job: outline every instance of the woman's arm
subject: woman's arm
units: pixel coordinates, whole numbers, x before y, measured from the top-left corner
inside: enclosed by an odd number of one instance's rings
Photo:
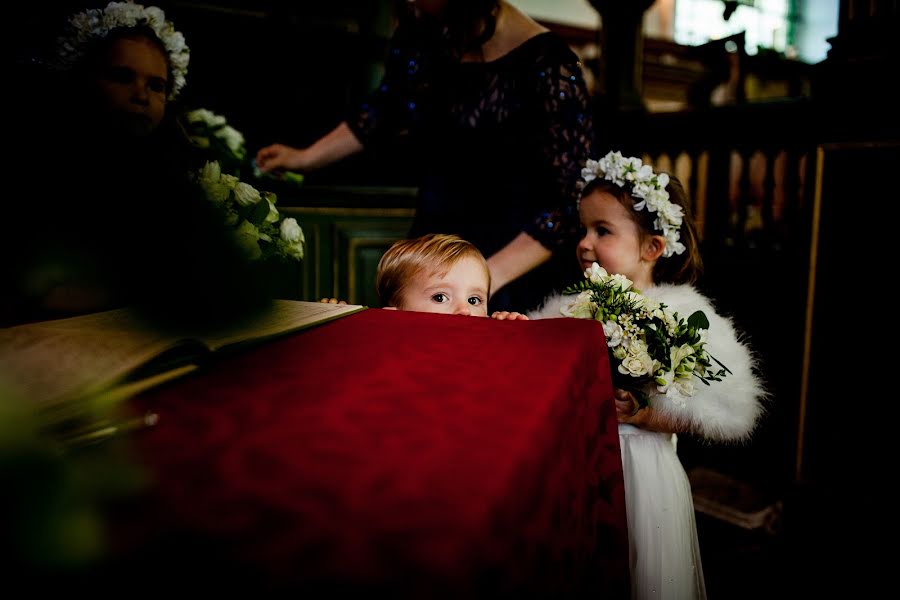
[[[540,265],[551,257],[552,252],[535,239],[523,232],[496,253],[487,259],[491,277],[491,295],[507,284]]]
[[[346,122],[342,122],[333,130],[308,147],[300,149],[280,144],[271,145],[261,149],[257,154],[256,159],[257,165],[261,171],[268,172],[277,169],[284,169],[304,172],[318,169],[339,161],[364,149],[363,145],[352,131]]]
[[[426,95],[432,74],[426,69],[411,71],[408,64],[423,64],[423,55],[414,22],[404,22],[394,33],[385,66],[385,74],[379,86],[355,109],[348,113],[346,119],[331,131],[306,148],[297,148],[280,144],[275,144],[262,149],[257,153],[257,165],[264,172],[279,169],[310,171],[322,168],[339,161],[366,148],[374,147],[383,140],[389,139],[397,133],[410,128],[412,123],[420,116],[415,107],[423,104],[422,96]]]
[[[591,151],[592,129],[587,91],[575,56],[562,56],[559,63],[548,65],[535,73],[537,93],[536,119],[532,122],[538,127],[533,133],[539,141],[541,158],[546,167],[543,176],[552,178],[551,190],[532,220],[514,240],[487,260],[491,271],[493,292],[497,290],[548,260],[556,248],[564,248],[567,253],[577,238],[579,229],[577,206],[579,191],[577,185],[582,168]]]

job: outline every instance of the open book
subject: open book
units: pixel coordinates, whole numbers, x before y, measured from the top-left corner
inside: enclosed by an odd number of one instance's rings
[[[281,300],[275,300],[266,310],[228,328],[202,333],[186,331],[172,332],[148,327],[134,310],[126,308],[71,318],[41,322],[0,329],[0,386],[42,406],[118,390],[122,395],[128,395],[193,370],[206,355],[295,331],[363,310],[364,306]]]

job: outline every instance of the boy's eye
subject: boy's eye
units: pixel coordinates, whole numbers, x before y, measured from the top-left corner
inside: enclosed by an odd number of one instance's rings
[[[473,296],[468,298],[468,302],[470,305],[477,306],[482,304],[482,299],[477,296]]]
[[[449,299],[447,295],[443,293],[436,293],[438,294],[434,294],[431,298],[432,300],[438,303],[444,303],[448,301],[449,301]]]

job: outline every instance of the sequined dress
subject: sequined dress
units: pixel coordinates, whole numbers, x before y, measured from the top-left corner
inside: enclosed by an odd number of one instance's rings
[[[475,244],[488,258],[524,231],[554,252],[554,258],[504,288],[492,299],[491,310],[527,310],[535,306],[550,292],[577,279],[579,272],[574,250],[578,235],[577,184],[584,161],[591,155],[592,136],[589,100],[578,59],[561,38],[550,32],[538,34],[496,60],[488,62],[460,62],[445,52],[441,34],[413,22],[401,24],[394,34],[382,83],[359,109],[348,118],[349,126],[368,149],[398,134],[409,134],[416,150],[420,182],[418,206],[410,237],[431,233],[455,233]]]

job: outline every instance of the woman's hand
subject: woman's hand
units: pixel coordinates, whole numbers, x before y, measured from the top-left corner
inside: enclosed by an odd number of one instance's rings
[[[261,149],[257,154],[256,161],[258,168],[263,172],[269,172],[276,169],[282,169],[305,172],[319,169],[363,150],[363,146],[349,127],[346,122],[342,122],[333,130],[306,148],[299,149],[281,144],[274,144]]]
[[[491,316],[492,319],[501,320],[529,320],[529,318],[525,315],[517,312],[501,311],[495,311]]]
[[[322,298],[318,301],[321,303],[338,304],[345,305],[348,303],[347,302],[343,300],[339,300],[335,298]]]
[[[284,169],[294,171],[305,171],[308,167],[308,161],[305,149],[299,149],[281,144],[274,144],[263,148],[256,154],[256,163],[261,172],[268,172],[279,169]]]

